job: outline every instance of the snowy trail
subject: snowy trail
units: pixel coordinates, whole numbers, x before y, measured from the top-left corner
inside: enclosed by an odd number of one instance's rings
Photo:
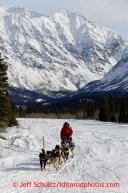
[[[65,120],[43,119],[19,119],[20,127],[9,129],[7,133],[3,135],[9,140],[4,140],[0,139],[1,158],[0,159],[1,168],[0,175],[0,193],[28,193],[33,192],[37,193],[46,192],[74,192],[103,193],[101,192],[110,193],[128,193],[128,162],[127,164],[128,156],[128,124],[121,125],[121,124],[98,122],[99,121],[75,120]],[[48,165],[45,171],[41,172],[40,169],[38,156],[42,146],[42,136],[45,136],[45,146],[46,150],[50,150],[54,148],[56,144],[60,144],[60,138],[59,136],[62,125],[65,121],[69,121],[74,130],[73,139],[76,145],[76,153],[75,157],[70,159],[68,163],[62,165],[58,171],[54,170],[52,165]],[[107,188],[91,187],[84,188],[80,187],[61,187],[59,182],[80,183],[84,182],[87,183],[93,183],[97,182],[106,184],[107,183],[119,183],[120,187]],[[57,187],[34,187],[34,182],[38,183],[43,182],[43,183],[54,182]],[[27,187],[20,187],[21,182],[32,183],[25,186]],[[17,187],[13,187],[14,182],[18,183]]]

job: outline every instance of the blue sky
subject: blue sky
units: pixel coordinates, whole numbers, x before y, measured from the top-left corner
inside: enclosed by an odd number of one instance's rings
[[[64,9],[67,10],[71,11],[76,12],[82,15],[87,19],[92,20],[90,21],[95,21],[105,27],[109,28],[113,30],[119,34],[124,38],[128,40],[128,0],[0,0],[0,5],[4,5],[8,7],[23,7],[40,12],[42,14],[47,16],[52,15],[56,12],[59,12]]]

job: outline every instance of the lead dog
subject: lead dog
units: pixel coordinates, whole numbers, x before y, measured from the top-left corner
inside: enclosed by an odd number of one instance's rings
[[[50,164],[52,163],[52,151],[47,151],[46,154],[47,159],[47,163]]]
[[[47,159],[44,149],[40,149],[42,150],[42,153],[39,154],[40,162],[41,172],[44,168],[45,169],[47,161]]]

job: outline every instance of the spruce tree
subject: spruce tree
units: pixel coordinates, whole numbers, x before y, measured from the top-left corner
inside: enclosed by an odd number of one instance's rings
[[[19,117],[25,117],[25,110],[23,110],[23,109],[20,105],[18,110],[19,114]]]
[[[11,110],[11,101],[8,95],[8,82],[7,71],[7,67],[3,62],[4,59],[1,58],[1,53],[0,56],[0,128],[6,127],[10,125],[10,121],[11,115],[14,113]]]
[[[100,107],[99,120],[102,121],[109,121],[110,117],[110,112],[108,100],[107,98],[102,98],[101,101]]]
[[[32,106],[29,105],[26,109],[26,114],[32,114],[33,113],[33,109]]]
[[[14,126],[18,124],[17,120],[16,119],[16,118],[18,114],[18,110],[16,106],[12,100],[10,98],[10,102],[11,104],[10,109],[9,122],[9,126]]]
[[[10,101],[8,97],[7,96],[8,90],[7,92],[8,84],[7,70],[7,66],[3,63],[3,59],[1,57],[1,53],[0,55],[0,127],[4,127],[8,125],[9,110],[10,108]]]
[[[126,101],[124,97],[123,96],[120,100],[120,111],[119,118],[119,122],[126,123],[127,121],[127,106]]]
[[[110,112],[110,121],[115,122],[116,120],[115,116],[116,108],[115,102],[113,96],[111,95],[109,95],[108,99]]]

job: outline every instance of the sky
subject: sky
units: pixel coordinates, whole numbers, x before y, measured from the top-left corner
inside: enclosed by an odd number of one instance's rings
[[[42,14],[43,15],[50,16],[54,14],[55,12],[59,12],[63,10],[67,10],[78,13],[82,15],[87,19],[98,23],[105,27],[106,27],[116,32],[120,35],[125,39],[128,40],[128,0],[0,0],[0,5],[3,5],[9,7],[24,7],[38,12]]]

